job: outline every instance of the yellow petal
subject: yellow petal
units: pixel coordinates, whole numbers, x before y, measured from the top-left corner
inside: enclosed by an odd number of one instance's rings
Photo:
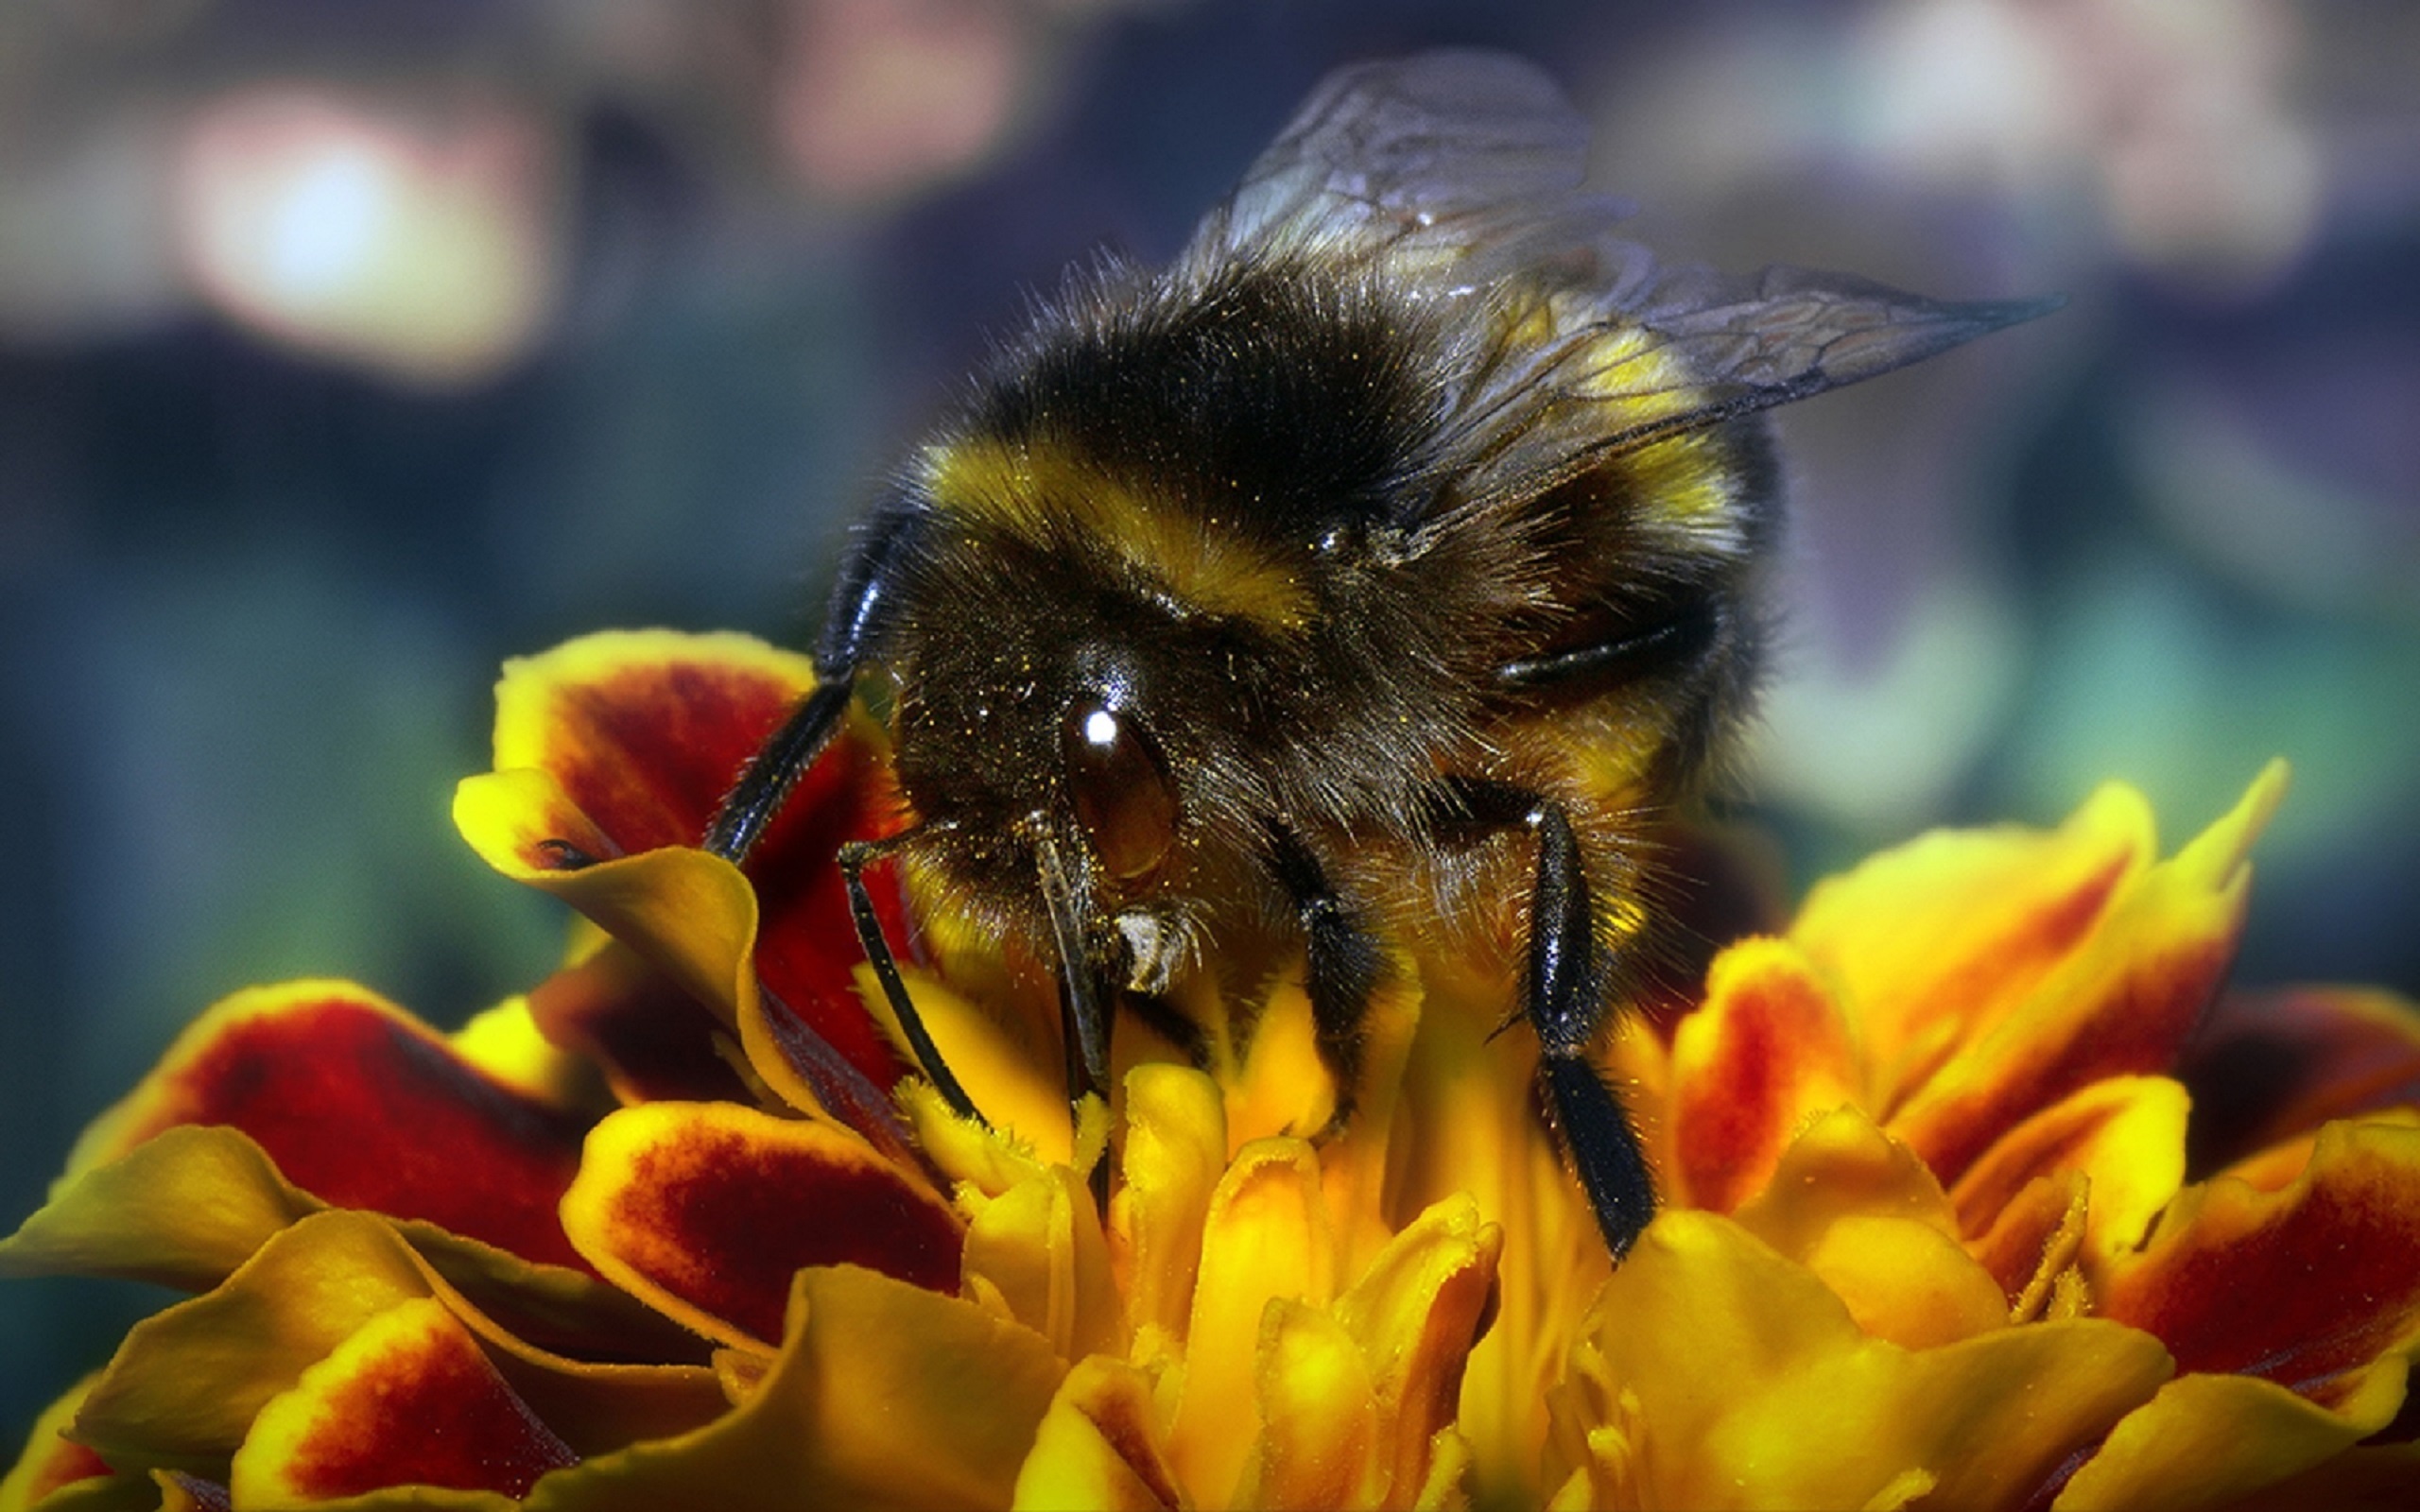
[[[2137,790],[2114,782],[2100,789],[2055,832],[2016,828],[1935,831],[1815,885],[1791,927],[1789,936],[1846,987],[1882,1089],[1914,1083],[1942,1045],[1969,1039],[2000,1022],[2089,935],[2118,888],[2151,863],[2156,844],[2151,807]]]
[[[1476,1204],[1463,1195],[1434,1205],[1393,1239],[1335,1305],[1335,1315],[1364,1353],[1372,1384],[1385,1473],[1380,1484],[1394,1502],[1429,1481],[1435,1437],[1454,1425],[1466,1365],[1495,1299],[1503,1229],[1482,1220]]]
[[[724,1403],[711,1370],[696,1365],[600,1365],[571,1360],[527,1342],[498,1320],[495,1307],[475,1305],[383,1220],[364,1212],[330,1211],[302,1219],[275,1236],[216,1290],[165,1310],[135,1325],[83,1406],[82,1430],[127,1463],[215,1471],[235,1449],[260,1407],[373,1316],[403,1302],[435,1297],[483,1340],[517,1390],[580,1451],[614,1448],[636,1438],[684,1431],[717,1415]],[[490,1282],[491,1302],[515,1305],[538,1323],[565,1321],[572,1312],[544,1291],[513,1291]],[[619,1342],[642,1349],[654,1341],[640,1332]]]
[[[562,899],[671,978],[727,1024],[735,1023],[741,999],[755,989],[752,961],[758,923],[757,898],[744,875],[726,860],[699,850],[671,846],[627,856],[605,855],[574,869],[548,863],[536,848],[563,839],[563,815],[575,811],[545,772],[525,769],[476,775],[458,783],[453,807],[457,826],[481,857],[506,876]]]
[[[1480,1504],[1536,1501],[1544,1494],[1534,1478],[1548,1421],[1542,1400],[1558,1374],[1573,1333],[1612,1266],[1602,1236],[1574,1177],[1540,1125],[1535,1103],[1535,1038],[1518,1031],[1489,1040],[1509,1000],[1509,984],[1446,963],[1432,966],[1403,1096],[1421,1115],[1403,1124],[1408,1138],[1392,1201],[1411,1211],[1461,1192],[1506,1229],[1499,1310],[1467,1362],[1460,1423],[1472,1452],[1471,1493]],[[1614,1029],[1620,1066],[1638,1065],[1643,1047],[1661,1043],[1645,1024],[1628,1021]],[[1653,1114],[1652,1099],[1638,1099],[1643,1113]],[[1626,1098],[1639,1089],[1623,1083]]]
[[[540,1484],[528,1505],[539,1512],[628,1512],[631,1508],[826,1506],[916,1512],[937,1507],[1005,1507],[1065,1368],[1037,1334],[963,1301],[852,1266],[804,1269],[793,1283],[781,1354],[755,1392],[723,1418],[695,1432],[594,1457]]]
[[[1955,1181],[1992,1144],[2031,1114],[2104,1077],[2162,1073],[2169,1066],[2212,997],[2233,955],[2250,887],[2246,851],[2282,798],[2286,771],[2273,763],[2233,809],[2169,860],[2127,877],[2081,939],[1989,1025],[1971,1030],[1889,1117],[1886,1126],[1924,1155],[1945,1180]]]
[[[1247,1144],[1231,1164],[1210,1201],[1186,1341],[1185,1374],[1171,1437],[1171,1459],[1184,1485],[1199,1504],[1223,1504],[1232,1494],[1253,1437],[1240,1417],[1253,1397],[1263,1315],[1272,1298],[1297,1299],[1322,1307],[1333,1297],[1332,1246],[1316,1157],[1306,1143],[1270,1138]]]
[[[2255,1374],[2346,1411],[2379,1391],[2399,1392],[2406,1365],[2420,1337],[2420,1128],[2379,1123],[2336,1123],[2321,1129],[2308,1166],[2288,1187],[2269,1193],[2226,1177],[2187,1188],[2169,1205],[2140,1247],[2111,1256],[2090,1272],[2098,1310],[2160,1336],[2185,1370]]]
[[[1377,1506],[1386,1490],[1390,1458],[1381,1440],[1379,1411],[1366,1361],[1352,1335],[1328,1312],[1283,1297],[1272,1299],[1262,1317],[1254,1380],[1260,1428],[1232,1500],[1234,1505],[1276,1508],[1352,1508]]]
[[[2009,1306],[2001,1286],[1960,1244],[1951,1205],[1921,1160],[1874,1125],[1864,1113],[1845,1107],[1817,1120],[1784,1153],[1771,1183],[1737,1215],[1742,1227],[1813,1271],[1835,1293],[1865,1332],[1914,1349],[1947,1343],[2005,1324]]]
[[[12,1469],[0,1481],[0,1512],[22,1512],[63,1486],[91,1479],[112,1479],[108,1463],[87,1446],[63,1436],[71,1427],[90,1389],[99,1377],[97,1372],[78,1383],[39,1415]]]
[[[1550,1485],[1582,1469],[1597,1503],[1753,1508],[1886,1506],[1929,1484],[1937,1505],[1963,1508],[2019,1507],[2124,1412],[2147,1400],[2170,1370],[2167,1355],[2149,1335],[2093,1318],[1996,1330],[1936,1349],[1910,1350],[1863,1334],[1828,1287],[1727,1220],[1697,1211],[1672,1211],[1658,1219],[1604,1289],[1553,1402],[1558,1419]]]
[[[1065,1376],[1036,1433],[1033,1448],[1018,1473],[1013,1504],[1018,1512],[1173,1512],[1185,1504],[1161,1449],[1150,1384],[1134,1367],[1109,1357],[1095,1356],[1080,1361]]]
[[[332,1211],[302,1220],[276,1236],[216,1291],[164,1311],[133,1326],[86,1404],[81,1423],[92,1443],[130,1464],[209,1470],[222,1469],[262,1407],[372,1316],[397,1304],[431,1296],[430,1284],[391,1232],[363,1214]]]
[[[649,1103],[615,1111],[591,1130],[578,1177],[562,1200],[565,1232],[600,1273],[664,1313],[725,1344],[769,1348],[777,1341],[792,1274],[803,1266],[856,1262],[938,1290],[957,1290],[963,1228],[946,1203],[854,1133],[826,1122],[775,1118],[749,1108],[724,1103]]]
[[[1801,951],[1785,939],[1753,939],[1729,946],[1713,961],[1703,1005],[1682,1020],[1673,1036],[1667,1116],[1671,1123],[1675,1160],[1667,1170],[1676,1202],[1730,1212],[1763,1187],[1791,1139],[1812,1119],[1864,1097],[1853,1031],[1831,990]]]
[[[1228,1147],[1222,1099],[1211,1078],[1188,1068],[1164,1064],[1136,1066],[1125,1080],[1126,1126],[1121,1162],[1123,1181],[1112,1197],[1111,1238],[1119,1282],[1135,1327],[1153,1326],[1181,1342],[1188,1326],[1204,1227],[1214,1190],[1224,1173]]]
[[[1060,1358],[1074,1361],[1095,1353],[1122,1352],[1120,1306],[1110,1270],[1108,1249],[1091,1194],[1072,1169],[1063,1165],[1051,1167],[979,1208],[967,1230],[963,1253],[964,1270],[988,1281],[1016,1319],[1047,1339]]]
[[[1310,1004],[1297,970],[1274,986],[1257,1020],[1238,1074],[1226,1087],[1226,1124],[1237,1146],[1257,1139],[1288,1135],[1305,1138],[1327,1127],[1336,1106],[1336,1080],[1318,1053]]]
[[[577,1456],[504,1381],[470,1333],[433,1297],[402,1301],[373,1315],[261,1410],[233,1458],[228,1485],[233,1503],[247,1506],[333,1500],[406,1485],[491,1493],[445,1503],[505,1509],[548,1470],[575,1464]]]
[[[2182,1187],[2186,1165],[2186,1130],[2189,1101],[2182,1086],[2165,1077],[2127,1076],[2091,1083],[2023,1121],[1994,1143],[1953,1187],[1951,1196],[1965,1232],[1979,1233],[1989,1228],[1997,1212],[2034,1178],[2073,1171],[2090,1181],[2085,1243],[2097,1258],[2138,1244],[2152,1219]]]
[[[2052,1504],[2056,1512],[2152,1512],[2222,1505],[2323,1463],[2385,1424],[2402,1396],[2399,1378],[2346,1412],[2331,1412],[2271,1382],[2244,1376],[2196,1373],[2181,1376],[2118,1423],[2100,1450],[2080,1469]]]
[[[322,1206],[286,1183],[256,1143],[232,1127],[182,1125],[163,1131],[113,1161],[64,1177],[54,1187],[50,1200],[0,1246],[0,1274],[27,1275],[73,1273],[127,1277],[194,1291],[216,1285],[252,1255],[268,1238]]]

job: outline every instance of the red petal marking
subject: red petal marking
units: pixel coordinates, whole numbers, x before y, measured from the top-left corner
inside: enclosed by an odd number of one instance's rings
[[[2188,1131],[2188,1170],[2197,1179],[2335,1120],[2402,1105],[2420,1105],[2420,1008],[2393,993],[2375,989],[2312,987],[2260,993],[2228,993],[2215,1006],[2179,1063],[2178,1074],[2193,1095],[2194,1116]]]
[[[714,1320],[737,1328],[748,1341],[778,1343],[793,1275],[803,1267],[855,1263],[937,1292],[954,1293],[959,1285],[963,1229],[948,1207],[855,1137],[828,1125],[776,1118],[732,1105],[651,1104],[610,1114],[594,1134],[580,1180],[566,1203],[566,1217],[601,1271],[661,1305],[694,1311],[692,1325],[723,1337]]]
[[[549,772],[578,813],[562,823],[570,850],[594,859],[700,843],[723,795],[814,681],[805,661],[736,637],[641,634],[592,637],[509,669],[499,698],[498,765],[532,765]],[[805,1024],[887,1091],[905,1069],[856,995],[852,973],[861,955],[835,857],[842,842],[894,833],[906,818],[877,732],[853,717],[793,790],[746,865],[761,909],[755,958],[760,978]],[[895,890],[876,887],[876,910],[897,948],[906,950],[907,914]],[[608,840],[605,852],[590,851],[578,837],[585,824]],[[535,868],[560,868],[567,857],[530,853],[523,858]]]
[[[586,1269],[562,1230],[556,1208],[577,1168],[584,1124],[491,1079],[463,1061],[441,1038],[366,989],[336,982],[302,982],[237,993],[195,1022],[150,1077],[95,1132],[106,1138],[78,1153],[78,1161],[106,1160],[175,1125],[229,1125],[258,1142],[286,1178],[325,1202],[427,1222],[531,1260]]]
[[[757,890],[761,913],[755,955],[759,979],[788,1011],[888,1091],[906,1069],[856,994],[854,969],[865,957],[854,929],[846,889],[835,858],[843,842],[885,836],[901,829],[905,813],[887,762],[872,741],[846,730],[805,776],[746,868]],[[890,867],[868,875],[869,890],[886,936],[902,959],[911,958],[912,945],[906,902]]]
[[[561,970],[527,993],[531,1016],[549,1041],[589,1057],[602,1068],[610,1088],[625,1102],[662,1100],[747,1100],[752,1095],[734,1067],[715,1051],[715,1036],[724,1028],[703,1003],[615,941],[578,964]]]
[[[1785,941],[1764,938],[1740,942],[1719,956],[1711,972],[1706,1003],[1679,1024],[1673,1039],[1670,1105],[1674,1144],[1688,1204],[1729,1212],[1766,1184],[1789,1142],[1815,1116],[1858,1100],[1855,1050],[1842,1014],[1798,949]]]
[[[740,769],[813,683],[802,662],[794,678],[783,676],[761,646],[759,662],[738,660],[730,638],[636,636],[616,646],[614,637],[596,637],[510,667],[499,701],[527,699],[499,713],[499,766],[535,765],[550,771],[573,803],[625,853],[699,842],[719,800]],[[531,717],[530,749],[507,751],[503,724],[511,713]]]
[[[408,1484],[493,1491],[520,1499],[544,1472],[578,1463],[577,1457],[508,1385],[466,1330],[448,1319],[444,1326],[412,1331],[356,1363],[357,1372],[328,1383],[306,1432],[286,1452],[280,1480],[308,1500],[335,1499]]]
[[[2323,1129],[2310,1163],[2290,1189],[2269,1194],[2225,1178],[2187,1192],[2163,1217],[2141,1251],[2113,1258],[2093,1288],[2102,1314],[2152,1332],[2174,1353],[2179,1371],[2233,1372],[2268,1378],[2326,1407],[2352,1387],[2357,1372],[2420,1332],[2420,1129],[2341,1124]]]

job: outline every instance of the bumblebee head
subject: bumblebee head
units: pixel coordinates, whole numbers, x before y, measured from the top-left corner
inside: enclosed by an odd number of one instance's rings
[[[1221,660],[1213,641],[1071,549],[1044,553],[1024,542],[962,535],[921,553],[913,593],[920,602],[952,604],[953,611],[903,625],[885,650],[897,693],[892,716],[903,795],[930,839],[917,849],[925,869],[966,915],[1003,930],[1046,939],[1060,924],[1052,909],[1078,914],[1087,956],[1128,955],[1137,976],[1164,976],[1184,930],[1185,902],[1199,879],[1206,822],[1237,803],[1209,774],[1242,770],[1236,686],[1200,670]]]

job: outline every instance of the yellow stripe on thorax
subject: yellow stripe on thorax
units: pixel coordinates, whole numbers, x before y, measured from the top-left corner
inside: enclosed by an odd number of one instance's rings
[[[1153,581],[1181,608],[1211,615],[1240,617],[1288,633],[1301,629],[1312,610],[1308,591],[1295,567],[1274,557],[1211,517],[1115,477],[1067,447],[1046,441],[1013,443],[992,438],[977,438],[928,449],[925,460],[928,496],[945,513],[1039,544],[1072,534],[1096,542]]]

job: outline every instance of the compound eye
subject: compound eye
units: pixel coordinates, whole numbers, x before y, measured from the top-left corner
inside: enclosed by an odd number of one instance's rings
[[[1160,753],[1137,722],[1101,705],[1074,710],[1062,732],[1075,809],[1091,840],[1096,856],[1114,879],[1128,883],[1157,869],[1174,845],[1180,810]]]

